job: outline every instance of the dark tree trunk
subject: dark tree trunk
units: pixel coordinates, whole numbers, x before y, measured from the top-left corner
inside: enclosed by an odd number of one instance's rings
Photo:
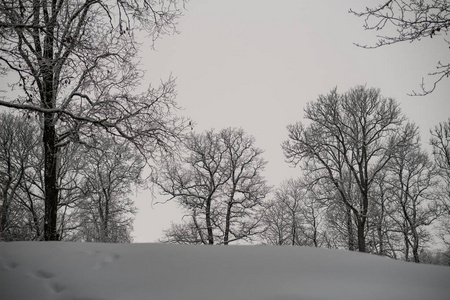
[[[405,260],[408,261],[409,261],[409,240],[407,235],[404,231],[405,250]]]
[[[56,117],[54,112],[46,112],[44,116],[43,145],[44,144],[44,177],[45,201],[44,237],[46,241],[50,241],[57,240],[57,208],[58,200],[57,177],[57,148]],[[55,102],[56,96],[56,86],[54,80],[54,54],[53,52],[54,42],[53,38],[55,21],[53,16],[49,16],[46,7],[44,9],[44,18],[48,24],[44,44],[43,59],[41,68],[42,76],[42,86],[41,99],[45,109],[54,109],[56,104]]]
[[[384,201],[382,201],[381,206],[381,210],[379,218],[377,224],[377,232],[379,243],[379,249],[378,254],[383,255],[385,254],[383,237],[383,233],[382,231],[383,227],[384,213]]]
[[[57,210],[58,200],[57,177],[57,159],[56,136],[56,132],[54,122],[54,114],[49,113],[44,115],[44,131],[43,135],[44,149],[44,155],[45,159],[44,166],[45,208],[44,227],[44,237],[46,241],[52,241],[57,240]]]
[[[2,198],[1,215],[0,234],[0,239],[4,238],[4,233],[6,230],[8,223],[9,202],[7,191],[11,181],[9,177],[9,179],[5,188],[2,192]]]
[[[361,252],[366,252],[365,237],[365,229],[366,217],[362,216],[361,216],[357,218],[358,222],[357,223],[357,227],[358,245],[358,251]]]
[[[413,233],[413,241],[412,250],[415,264],[416,263],[420,263],[419,250],[419,239],[417,231],[415,228],[412,229]]]
[[[313,224],[313,242],[315,247],[318,247],[318,234],[317,229],[316,218],[314,212],[314,208],[312,208]]]
[[[1,208],[1,212],[0,239],[4,238],[4,234],[6,231],[6,230],[8,223],[8,216],[9,204],[7,200],[7,199],[6,195],[3,200],[3,204]]]
[[[418,247],[414,246],[412,250],[414,258],[414,262],[416,263],[420,263],[420,259],[418,251]]]
[[[213,231],[212,227],[211,218],[211,203],[212,199],[209,197],[207,200],[205,213],[208,237],[208,243],[209,245],[213,245],[214,243]]]
[[[224,238],[224,245],[228,245],[229,241],[229,235],[230,229],[231,217],[232,201],[234,200],[232,200],[228,203],[227,207],[226,220]]]
[[[351,213],[351,209],[347,206],[346,208],[347,224],[348,244],[349,250],[351,251],[355,251],[355,244],[352,219]]]

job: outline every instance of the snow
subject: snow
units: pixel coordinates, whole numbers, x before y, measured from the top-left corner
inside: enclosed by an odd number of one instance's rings
[[[13,242],[0,244],[0,299],[38,299],[103,300],[123,299],[179,300],[268,300],[369,299],[450,299],[450,267],[408,263],[368,254],[336,250],[301,247],[254,246],[193,246],[154,244],[114,244],[47,242]]]

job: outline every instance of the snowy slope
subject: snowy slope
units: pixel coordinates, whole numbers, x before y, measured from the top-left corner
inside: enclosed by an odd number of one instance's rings
[[[190,246],[147,244],[111,244],[44,242],[16,242],[12,243],[0,243],[0,299],[34,299],[107,300],[117,299],[186,300],[278,300],[361,299],[450,299],[450,267],[406,263],[372,255],[333,250],[297,247],[253,246]]]

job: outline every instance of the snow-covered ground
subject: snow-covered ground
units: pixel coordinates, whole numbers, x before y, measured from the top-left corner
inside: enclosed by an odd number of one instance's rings
[[[413,264],[367,254],[333,250],[299,247],[253,246],[190,246],[155,244],[107,244],[51,242],[15,242],[11,243],[0,243],[0,300],[27,299],[111,300],[115,299],[178,300],[263,300],[372,299],[421,299],[450,299],[450,267]]]

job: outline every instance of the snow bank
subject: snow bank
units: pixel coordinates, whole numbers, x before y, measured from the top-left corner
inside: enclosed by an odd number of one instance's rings
[[[374,299],[450,299],[450,267],[406,263],[372,255],[342,251],[301,247],[252,246],[192,246],[149,244],[106,244],[50,242],[15,242],[11,243],[0,243],[0,296],[1,300],[18,299],[120,300],[133,299],[170,300],[257,300]]]

